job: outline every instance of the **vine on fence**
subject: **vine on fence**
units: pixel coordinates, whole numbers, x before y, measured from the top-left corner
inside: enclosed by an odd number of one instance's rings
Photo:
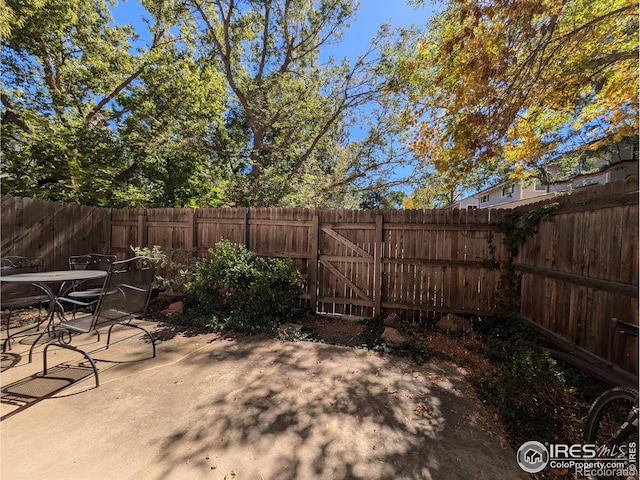
[[[523,214],[518,210],[513,210],[507,213],[498,225],[498,231],[504,235],[503,243],[506,245],[509,251],[509,262],[513,264],[513,259],[517,256],[519,249],[525,242],[527,238],[536,233],[540,221],[549,217],[552,211],[558,207],[559,203],[555,202],[549,204],[534,208]]]
[[[502,220],[498,225],[498,231],[504,235],[502,242],[507,246],[508,255],[498,287],[498,296],[496,310],[498,315],[510,314],[519,309],[522,276],[516,273],[514,262],[519,252],[520,248],[526,241],[530,237],[536,233],[539,223],[549,217],[559,204],[555,202],[528,210],[524,213],[520,210],[513,210],[505,214]],[[489,251],[495,251],[495,247],[491,244],[493,238],[489,237]]]

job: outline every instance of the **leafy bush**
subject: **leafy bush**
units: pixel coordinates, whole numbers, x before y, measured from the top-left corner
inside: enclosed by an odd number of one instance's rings
[[[161,291],[174,292],[184,292],[186,284],[190,282],[192,278],[195,265],[195,261],[185,264],[174,261],[170,258],[179,255],[184,257],[184,250],[179,250],[171,249],[164,251],[160,245],[155,245],[151,248],[147,247],[130,247],[136,256],[146,256],[157,260],[159,269],[155,277],[152,285],[154,289]]]
[[[557,427],[558,409],[567,404],[571,390],[564,377],[562,370],[546,350],[537,351],[527,347],[517,347],[513,350],[511,359],[505,366],[502,375],[489,378],[476,378],[472,380],[481,396],[496,406],[500,417],[507,428],[521,439],[536,435],[542,435],[546,438],[553,438]]]
[[[285,321],[294,315],[296,303],[303,290],[303,278],[290,259],[262,258],[242,245],[235,244],[227,240],[223,240],[210,250],[211,258],[200,262],[196,267],[192,281],[187,286],[187,291],[194,294],[200,303],[210,306],[215,326],[223,329],[247,332],[269,332],[274,330],[280,322]]]

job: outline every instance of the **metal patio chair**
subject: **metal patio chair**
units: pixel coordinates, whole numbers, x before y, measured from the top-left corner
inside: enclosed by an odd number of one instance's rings
[[[58,297],[61,308],[66,304],[72,305],[73,316],[75,317],[78,308],[86,308],[93,309],[96,305],[100,297],[103,287],[105,279],[100,279],[92,281],[82,282],[72,286],[70,291]],[[69,257],[68,262],[71,270],[98,270],[109,271],[113,263],[117,261],[116,255],[94,254],[87,254],[85,255],[76,255]],[[66,285],[62,285],[61,292],[70,287]],[[64,316],[64,307],[61,312]]]
[[[5,322],[6,334],[7,336],[2,345],[2,353],[11,348],[11,338],[28,331],[39,328],[43,321],[42,312],[42,308],[49,303],[49,296],[37,287],[29,284],[25,284],[2,282],[0,286],[0,310],[7,313],[2,316]],[[7,276],[22,273],[32,273],[40,271],[44,264],[43,259],[38,257],[12,256],[8,256],[0,258],[0,275]],[[38,318],[35,324],[12,334],[10,333],[11,323],[11,314],[15,310],[38,306]]]
[[[111,331],[117,325],[139,329],[150,339],[154,358],[156,354],[155,340],[147,330],[132,322],[144,315],[150,298],[153,282],[157,268],[157,260],[147,257],[135,257],[127,260],[113,262],[105,281],[100,297],[93,313],[79,315],[70,320],[63,320],[53,328],[53,340],[45,346],[43,354],[44,374],[47,374],[47,352],[50,346],[56,346],[75,351],[83,355],[91,365],[96,379],[96,387],[99,387],[98,369],[91,354],[103,350],[108,349],[111,344]],[[108,327],[107,340],[105,345],[89,352],[72,345],[73,337],[78,334],[95,332],[100,342],[100,329]],[[118,341],[123,341],[131,337],[127,337]]]

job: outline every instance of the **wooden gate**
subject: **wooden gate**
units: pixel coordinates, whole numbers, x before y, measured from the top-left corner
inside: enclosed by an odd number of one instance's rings
[[[368,317],[374,316],[380,313],[381,299],[381,290],[382,216],[370,211],[333,211],[323,213],[318,232],[317,312],[334,313]]]

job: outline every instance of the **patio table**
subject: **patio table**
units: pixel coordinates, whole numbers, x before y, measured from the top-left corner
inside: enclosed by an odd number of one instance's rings
[[[102,278],[107,276],[107,272],[102,270],[60,270],[58,271],[46,271],[0,276],[0,282],[31,284],[43,290],[49,298],[49,312],[46,321],[46,327],[30,347],[29,354],[29,364],[32,360],[33,350],[38,341],[53,327],[55,312],[58,297],[64,296],[75,285],[84,281]],[[58,294],[55,293],[53,287],[58,284],[63,285]],[[65,289],[64,286],[68,282],[70,286]]]

